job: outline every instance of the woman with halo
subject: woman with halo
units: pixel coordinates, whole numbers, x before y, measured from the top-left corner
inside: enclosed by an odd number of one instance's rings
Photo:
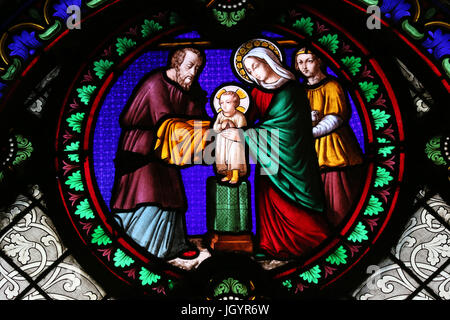
[[[235,53],[234,64],[238,75],[244,80],[255,85],[251,93],[253,104],[248,117],[249,124],[259,121],[252,129],[246,131],[245,137],[251,156],[256,159],[260,169],[256,176],[255,186],[258,226],[258,239],[261,258],[272,257],[279,259],[287,259],[300,256],[310,251],[324,241],[329,235],[329,228],[324,216],[324,198],[316,153],[314,149],[310,109],[305,91],[295,79],[294,75],[281,64],[282,59],[281,52],[274,43],[264,39],[252,39],[243,44]],[[237,129],[229,128],[221,133],[227,138],[236,141],[242,140]]]
[[[249,98],[247,93],[240,87],[232,85],[228,85],[219,89],[215,95],[213,102],[214,107],[217,113],[217,117],[213,127],[214,131],[217,133],[215,154],[216,162],[216,170],[218,174],[224,175],[221,182],[228,182],[231,184],[236,184],[240,176],[244,176],[247,172],[247,168],[245,152],[245,147],[243,142],[230,140],[224,137],[221,132],[229,128],[241,128],[246,126],[247,122],[244,115],[249,105]]]

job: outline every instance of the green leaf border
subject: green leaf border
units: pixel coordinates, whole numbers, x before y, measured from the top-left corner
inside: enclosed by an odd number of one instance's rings
[[[368,243],[374,233],[370,229],[363,221],[365,209],[369,206],[370,199],[362,209],[353,226],[344,237],[345,239],[337,244],[337,246],[331,249],[328,255],[324,255],[321,261],[315,261],[316,265],[312,266],[297,273],[297,279],[305,280],[305,284],[314,286],[326,281],[334,268],[345,268],[349,263],[355,259],[346,246],[346,242],[350,242],[353,244],[364,245]],[[124,252],[122,247],[117,245],[115,238],[104,229],[101,223],[93,210],[94,215],[93,219],[88,219],[84,216],[84,220],[94,224],[90,228],[90,235],[92,245],[102,251],[105,257],[110,257],[110,262],[118,265],[116,267],[131,273],[135,272],[139,274],[135,276],[142,286],[154,285],[157,283],[161,283],[160,279],[169,279],[164,283],[171,283],[176,279],[157,274],[143,266],[139,267],[140,261],[132,259],[132,255],[125,254],[131,259],[126,262],[121,262],[117,257],[119,252]],[[140,43],[140,38],[147,38],[139,33],[136,37],[132,38],[132,46],[128,48],[121,54],[117,51],[113,51],[113,56],[107,59],[110,63],[108,68],[99,67],[94,63],[100,61],[98,57],[93,63],[95,73],[98,79],[94,79],[92,83],[96,85],[93,91],[98,87],[101,87],[105,75],[112,65],[118,64],[118,62],[132,52],[130,49],[138,47]],[[376,93],[371,89],[368,95],[360,86],[354,88],[360,91],[363,97],[366,97],[366,108],[370,110],[369,115],[373,123],[377,123],[372,110],[380,110],[390,117],[392,115],[390,108],[382,109],[378,106],[371,105],[377,99],[377,95],[383,87],[378,85],[378,83],[375,79],[371,81],[376,89]],[[349,71],[351,76],[360,76],[361,72],[361,67],[368,62],[363,60],[355,52],[351,52],[351,58],[346,65],[343,60],[343,69]],[[375,151],[384,157],[396,154],[397,150],[390,140],[378,140]],[[294,288],[296,281],[285,277],[280,279],[284,287],[290,291]],[[374,137],[378,139],[385,139],[382,130],[386,126],[380,125],[374,131]],[[390,186],[393,181],[387,181],[387,183],[375,185],[376,174],[374,171],[374,177],[372,181],[373,188],[386,188]],[[377,212],[372,215],[366,213],[365,218],[384,218],[385,213],[383,204],[383,210]],[[61,148],[66,148],[72,144],[81,141],[81,137],[75,134],[74,139],[69,140]],[[333,43],[341,45],[344,38],[339,34],[335,38]],[[92,96],[88,100],[78,100],[88,108],[92,102]],[[70,147],[66,151],[76,155],[78,150],[81,157],[81,148],[72,151]],[[81,131],[71,130],[82,135],[85,122],[81,122],[80,127]],[[373,192],[368,193],[368,198],[372,199],[375,198],[381,201]],[[393,172],[383,167],[390,176],[395,176]],[[337,51],[338,48],[329,47],[330,52]],[[79,206],[82,201],[75,202],[73,207]],[[151,274],[155,274],[154,278],[145,279]],[[134,268],[136,271],[125,270],[129,268]],[[309,27],[305,32],[309,35]],[[68,175],[70,176],[74,173],[69,171]],[[305,20],[307,23],[315,20]],[[120,36],[115,38],[120,40]],[[130,38],[129,34],[125,37]],[[80,215],[78,219],[82,219]]]

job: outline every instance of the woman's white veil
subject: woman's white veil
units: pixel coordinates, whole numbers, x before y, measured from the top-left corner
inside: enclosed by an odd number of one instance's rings
[[[288,81],[291,80],[295,80],[293,73],[283,67],[279,59],[270,49],[262,47],[257,47],[252,49],[242,58],[243,63],[247,57],[255,57],[260,58],[267,62],[267,63],[276,74],[280,76],[279,80],[273,83],[267,83],[261,82],[255,78],[247,72],[247,76],[253,81],[257,83],[260,86],[266,89],[274,89],[278,88]]]

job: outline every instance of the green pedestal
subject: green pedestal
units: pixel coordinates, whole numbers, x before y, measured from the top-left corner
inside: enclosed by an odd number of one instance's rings
[[[209,177],[207,180],[207,213],[208,231],[227,233],[246,233],[251,232],[251,223],[250,196],[250,187],[249,182],[245,180],[241,181],[236,185],[232,185],[220,182],[217,177]]]

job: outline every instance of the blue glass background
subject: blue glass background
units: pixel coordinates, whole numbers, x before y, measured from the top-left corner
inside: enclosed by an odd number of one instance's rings
[[[119,115],[127,102],[133,90],[140,80],[149,72],[156,68],[166,66],[169,50],[147,52],[135,60],[120,76],[107,94],[99,113],[94,132],[93,149],[93,161],[95,175],[99,189],[105,203],[109,207],[114,178],[114,159],[121,131],[119,124]],[[204,234],[207,230],[206,223],[206,178],[215,174],[212,166],[195,166],[181,170],[189,208],[186,213],[186,222],[188,235]],[[212,117],[213,113],[209,103],[210,96],[222,83],[234,81],[241,82],[233,73],[230,60],[233,50],[229,49],[209,49],[204,51],[207,57],[205,67],[199,78],[200,85],[208,93],[208,102],[206,106],[207,113]],[[350,124],[363,150],[364,150],[364,136],[359,117],[352,99],[349,94],[350,103],[352,108],[352,116],[350,120]],[[251,164],[249,180],[251,185],[252,213],[252,229],[255,233],[255,220],[253,188],[254,174],[254,165]],[[285,50],[286,64],[290,67],[290,58],[295,48]],[[182,38],[192,36],[196,37],[195,33],[188,33],[177,37]],[[332,70],[328,69],[329,74],[335,75]]]

